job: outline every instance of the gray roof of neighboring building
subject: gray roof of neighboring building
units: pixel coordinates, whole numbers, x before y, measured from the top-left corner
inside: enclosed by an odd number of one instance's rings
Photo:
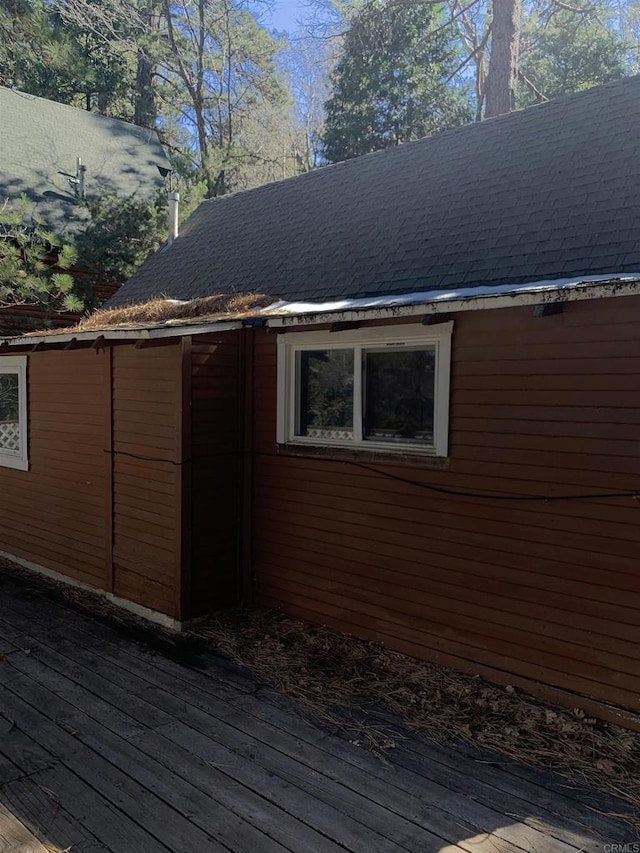
[[[113,306],[143,301],[158,294],[183,299],[233,291],[266,293],[285,300],[321,301],[333,298],[397,294],[463,287],[640,271],[640,76],[632,78],[325,168],[301,176],[203,203],[186,223],[182,233],[169,249],[156,253],[108,303]]]
[[[89,214],[78,204],[70,178],[76,175],[78,156],[86,167],[85,187],[87,199],[107,193],[115,193],[127,198],[133,196],[151,199],[165,183],[160,170],[169,171],[171,166],[155,131],[0,86],[0,200],[19,198],[23,192],[34,204],[34,213],[53,231],[64,233],[75,230]]]

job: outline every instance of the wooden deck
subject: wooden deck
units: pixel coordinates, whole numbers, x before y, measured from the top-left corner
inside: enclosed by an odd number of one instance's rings
[[[607,844],[633,841],[630,827],[600,813],[621,806],[593,793],[574,791],[566,781],[502,759],[482,760],[467,751],[412,737],[382,759],[305,719],[293,704],[237,668],[212,656],[183,662],[131,639],[102,621],[94,620],[0,575],[0,652],[7,656],[0,666],[0,853],[102,853],[216,853],[223,850],[238,853],[389,853],[393,851],[491,853],[601,853]]]

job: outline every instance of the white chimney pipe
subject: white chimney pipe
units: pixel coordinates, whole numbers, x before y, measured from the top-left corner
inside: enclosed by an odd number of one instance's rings
[[[178,220],[179,204],[180,196],[178,191],[170,191],[168,194],[168,243],[170,246],[178,236]]]
[[[77,160],[77,172],[76,179],[77,177],[76,190],[78,198],[83,199],[85,198],[85,182],[86,166],[82,164],[82,160],[78,155]]]

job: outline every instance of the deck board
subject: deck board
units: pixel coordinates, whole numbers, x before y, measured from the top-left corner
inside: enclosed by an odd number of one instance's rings
[[[97,621],[4,576],[0,588],[0,651],[8,656],[0,668],[0,849],[41,852],[71,849],[76,853],[179,853],[231,851],[235,853],[432,853],[523,853],[601,853],[605,844],[633,841],[630,827],[604,813],[608,809],[629,812],[629,807],[574,787],[550,773],[472,754],[469,750],[412,737],[382,760],[301,714],[294,703],[230,663],[214,656],[140,644],[104,621]]]
[[[47,853],[46,849],[37,838],[23,823],[16,819],[15,815],[0,803],[0,849],[5,853]]]
[[[6,806],[14,814],[20,814],[36,834],[42,838],[55,837],[58,850],[74,853],[109,853],[109,848],[93,834],[86,830],[77,815],[82,806],[82,799],[77,799],[73,804],[74,815],[64,809],[55,794],[35,777],[25,777],[2,787],[2,797]],[[75,780],[72,779],[73,790],[77,790]],[[85,804],[91,805],[85,793]]]

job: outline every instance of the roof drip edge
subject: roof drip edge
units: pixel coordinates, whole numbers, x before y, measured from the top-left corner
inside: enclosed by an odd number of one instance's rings
[[[328,301],[324,303],[278,302],[261,310],[261,316],[266,317],[268,326],[276,328],[288,326],[369,319],[379,319],[472,310],[484,310],[554,302],[572,301],[640,294],[640,272],[634,273],[617,273],[515,284],[470,287],[447,290],[417,292],[395,296],[367,297]]]

